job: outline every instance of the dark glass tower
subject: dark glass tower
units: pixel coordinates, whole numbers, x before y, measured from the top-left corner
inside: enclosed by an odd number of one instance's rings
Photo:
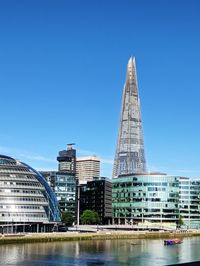
[[[131,57],[128,62],[127,68],[126,81],[124,86],[121,112],[120,125],[117,144],[116,152],[114,161],[113,174],[113,178],[117,177],[120,175],[124,174],[141,173],[146,172],[146,162],[145,158],[143,136],[142,125],[140,109],[140,102],[138,93],[138,89],[136,73],[136,65],[135,58]]]

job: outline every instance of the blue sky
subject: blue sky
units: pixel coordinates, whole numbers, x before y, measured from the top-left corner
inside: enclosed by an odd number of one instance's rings
[[[56,157],[59,151],[66,148],[67,143],[75,142],[78,156],[95,154],[102,158],[101,175],[111,177],[112,167],[119,124],[122,92],[128,59],[132,55],[136,57],[139,88],[141,103],[146,156],[149,170],[166,172],[170,174],[194,177],[200,177],[200,140],[200,103],[200,1],[196,0],[189,1],[179,0],[140,1],[128,0],[108,1],[104,0],[66,1],[37,0],[0,1],[0,104],[1,108],[0,123],[0,153],[15,157],[37,169],[57,169]]]

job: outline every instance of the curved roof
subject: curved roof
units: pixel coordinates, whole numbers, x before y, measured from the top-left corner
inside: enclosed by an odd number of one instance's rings
[[[0,222],[7,222],[11,221],[16,222],[44,222],[59,221],[60,218],[57,200],[55,195],[48,184],[44,177],[30,166],[11,157],[4,155],[0,155]]]

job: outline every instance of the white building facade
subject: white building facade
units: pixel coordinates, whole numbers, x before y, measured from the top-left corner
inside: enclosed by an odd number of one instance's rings
[[[80,157],[76,159],[76,176],[79,181],[79,184],[83,184],[87,182],[88,181],[92,181],[93,179],[93,177],[100,177],[100,160],[98,157],[94,156],[89,156],[85,157]]]

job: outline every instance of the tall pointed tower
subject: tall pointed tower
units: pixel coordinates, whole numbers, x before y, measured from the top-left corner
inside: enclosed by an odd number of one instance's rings
[[[139,173],[146,172],[146,164],[144,150],[144,146],[143,137],[141,116],[140,109],[140,102],[138,92],[137,80],[136,73],[136,65],[135,58],[131,57],[128,62],[127,68],[126,81],[124,86],[121,112],[120,125],[117,145],[113,169],[113,178],[123,174]]]

